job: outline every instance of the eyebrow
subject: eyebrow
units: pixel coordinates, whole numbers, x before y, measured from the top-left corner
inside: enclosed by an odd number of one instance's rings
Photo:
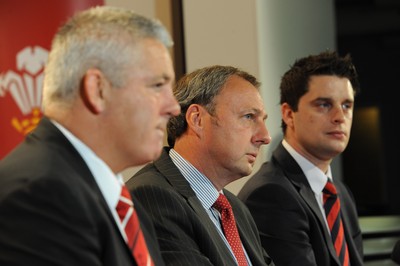
[[[264,111],[259,109],[253,108],[249,109],[253,111],[258,115],[263,114],[264,112]],[[268,114],[266,112],[263,116],[263,120],[266,120],[268,118]]]
[[[168,81],[172,80],[172,76],[169,75],[165,73],[163,73],[159,75],[155,75],[151,77],[149,77],[149,80],[154,81],[160,81],[158,80]]]
[[[316,98],[310,102],[324,101],[328,101],[330,102],[335,101],[331,98],[327,97],[320,97]],[[348,98],[343,101],[345,102],[354,102],[354,99],[350,99]]]

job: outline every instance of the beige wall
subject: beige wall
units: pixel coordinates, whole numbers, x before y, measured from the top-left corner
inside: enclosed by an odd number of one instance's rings
[[[117,6],[131,9],[140,14],[147,15],[145,16],[155,17],[156,11],[156,1],[154,0],[104,0],[104,1],[106,5]]]

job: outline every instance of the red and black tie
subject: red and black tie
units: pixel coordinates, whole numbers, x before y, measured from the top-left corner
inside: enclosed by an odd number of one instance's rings
[[[133,203],[129,192],[126,186],[122,186],[120,198],[118,203],[116,209],[121,221],[121,223],[124,228],[127,238],[127,243],[136,261],[138,266],[155,266],[150,256],[140,225],[136,212],[133,207]]]
[[[344,233],[343,225],[340,213],[340,201],[337,195],[336,189],[333,183],[329,179],[325,186],[323,190],[323,198],[324,208],[329,228],[331,232],[331,237],[338,257],[341,265],[345,266],[349,266],[349,255]]]

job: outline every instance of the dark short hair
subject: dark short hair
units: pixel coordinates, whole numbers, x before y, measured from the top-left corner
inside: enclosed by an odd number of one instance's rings
[[[311,55],[297,60],[283,76],[281,80],[280,89],[280,104],[286,103],[289,104],[293,111],[297,111],[300,98],[307,93],[310,79],[312,76],[325,75],[332,75],[349,79],[352,85],[355,96],[360,92],[360,86],[356,69],[352,61],[350,54],[346,54],[343,58],[337,52],[331,51],[326,51],[316,55]],[[286,125],[282,119],[282,128],[284,133],[286,129]]]

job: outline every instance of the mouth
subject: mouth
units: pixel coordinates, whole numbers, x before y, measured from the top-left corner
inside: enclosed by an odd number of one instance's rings
[[[334,131],[328,132],[328,136],[329,135],[333,137],[338,139],[342,139],[346,137],[347,134],[343,131],[338,130]]]
[[[249,159],[249,161],[250,163],[254,163],[256,161],[257,155],[256,153],[249,153],[247,154],[246,154]]]

